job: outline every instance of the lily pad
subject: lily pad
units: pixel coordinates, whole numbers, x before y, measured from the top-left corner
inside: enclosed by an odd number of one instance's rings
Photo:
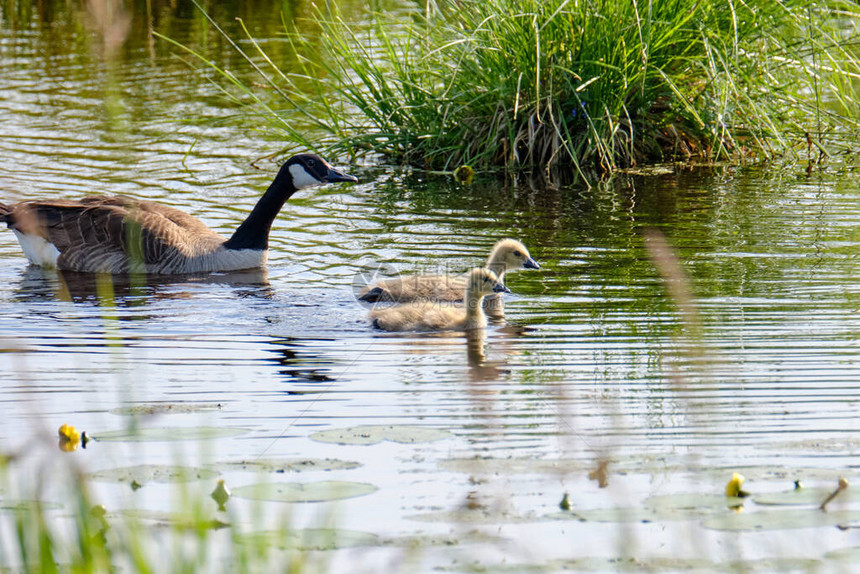
[[[452,435],[448,430],[402,425],[364,425],[342,429],[333,429],[314,433],[309,437],[313,440],[321,442],[356,445],[369,445],[376,444],[386,441],[408,444],[431,442],[448,438]]]
[[[162,483],[186,482],[198,480],[209,480],[219,475],[216,471],[203,468],[150,464],[145,464],[127,467],[110,468],[90,473],[89,477],[93,480],[103,482],[123,482],[136,483],[140,485],[153,482]]]
[[[786,491],[756,495],[752,498],[757,504],[766,505],[819,505],[831,495],[834,491],[836,487],[803,487]],[[856,490],[849,488],[839,493],[833,500],[833,503],[852,501],[857,500]]]
[[[533,574],[550,573],[565,571],[588,572],[682,572],[686,571],[711,572],[715,570],[716,563],[703,559],[667,558],[658,557],[641,559],[632,557],[598,557],[594,556],[571,559],[550,560],[539,563],[526,564],[522,563],[510,563],[476,564],[475,571],[482,571],[508,573],[529,573]],[[449,568],[441,567],[441,571],[454,571],[461,572],[461,567]]]
[[[680,494],[657,495],[646,498],[643,503],[647,507],[657,510],[684,511],[692,511],[687,514],[720,512],[744,505],[745,498],[725,496],[721,494],[679,493]]]
[[[377,487],[372,484],[342,481],[321,481],[305,483],[260,483],[237,487],[232,490],[233,496],[257,500],[287,502],[318,502],[345,499],[366,495],[378,491]]]
[[[697,519],[709,514],[722,513],[742,505],[745,499],[720,495],[689,493],[681,493],[673,495],[658,495],[647,498],[641,507],[617,507],[584,509],[553,513],[548,517],[556,519],[579,520],[583,521],[615,523],[630,522],[647,522]]]
[[[555,565],[561,569],[603,572],[668,572],[698,571],[702,572],[711,571],[716,567],[714,563],[705,559],[660,557],[646,558],[620,557],[616,558],[585,557],[576,559],[555,561]]]
[[[34,500],[26,500],[0,500],[0,511],[27,512],[41,512],[49,510],[58,510],[64,507],[57,503]]]
[[[215,411],[221,409],[221,404],[215,403],[155,403],[151,404],[140,404],[114,408],[109,411],[112,414],[130,416],[149,416],[163,414],[187,414],[199,412]]]
[[[714,515],[706,519],[702,524],[705,528],[728,531],[763,530],[776,530],[819,527],[848,523],[860,520],[860,510],[845,510],[829,512],[825,512],[816,508],[788,510],[728,513],[720,515]]]
[[[834,550],[827,553],[823,556],[827,559],[844,561],[850,564],[852,563],[856,564],[860,563],[860,546],[854,546],[856,547],[851,547]]]
[[[230,526],[230,524],[210,515],[195,514],[191,512],[181,512],[159,511],[143,509],[122,509],[109,514],[108,519],[119,517],[135,520],[150,526],[197,530],[202,529],[218,529]]]
[[[586,522],[623,523],[638,522],[645,523],[657,521],[661,518],[653,509],[641,507],[610,507],[608,508],[600,508],[558,512],[547,515],[547,518],[559,520],[576,520]]]
[[[246,470],[262,472],[273,472],[277,473],[317,471],[349,470],[362,466],[360,462],[331,459],[285,459],[283,460],[263,460],[237,461],[218,463],[216,467],[223,470]]]
[[[444,534],[435,535],[429,534],[417,534],[390,538],[380,541],[380,545],[412,549],[422,549],[432,547],[447,547],[460,546],[464,541],[463,539]],[[498,537],[492,541],[497,543],[501,541]],[[475,542],[470,536],[469,542]]]
[[[483,508],[475,509],[461,509],[449,511],[433,512],[408,516],[407,519],[425,522],[439,522],[451,524],[507,524],[537,522],[546,519],[542,517],[517,515],[501,511]]]
[[[806,439],[800,440],[779,442],[774,444],[773,448],[781,452],[789,449],[798,450],[807,450],[812,451],[819,455],[822,452],[832,452],[839,453],[856,451],[860,446],[860,439],[848,436],[837,437]]]
[[[199,426],[197,427],[153,427],[108,431],[94,434],[92,438],[98,441],[109,442],[177,441],[184,440],[207,440],[234,437],[250,432],[250,429],[234,427],[215,427]]]
[[[443,470],[473,474],[538,474],[582,472],[594,468],[594,462],[574,459],[546,459],[512,458],[507,459],[497,458],[460,458],[441,460],[438,465]]]
[[[706,470],[721,478],[735,472],[742,474],[749,481],[767,481],[780,480],[790,484],[798,479],[802,482],[831,482],[835,485],[840,476],[845,476],[850,480],[855,474],[843,469],[804,467],[791,468],[768,466],[750,466],[746,467],[713,468]]]
[[[719,569],[728,572],[734,573],[741,572],[745,573],[750,572],[763,572],[767,573],[778,572],[816,572],[821,571],[822,566],[822,562],[816,559],[796,557],[774,557],[770,558],[766,558],[736,561],[727,563],[718,563]]]
[[[258,545],[265,548],[276,547],[283,549],[314,550],[330,550],[363,546],[374,546],[379,544],[379,537],[375,534],[361,531],[327,528],[309,528],[285,531],[266,531],[247,534],[240,537],[240,541],[245,544]]]
[[[633,557],[606,557],[589,556],[580,558],[552,560],[536,564],[478,564],[474,571],[534,573],[569,571],[584,572],[687,572],[778,572],[783,571],[796,572],[819,571],[822,565],[819,560],[802,558],[769,558],[729,562],[714,562],[706,559],[662,557],[639,558]],[[440,571],[462,571],[459,567],[449,568],[441,566]]]

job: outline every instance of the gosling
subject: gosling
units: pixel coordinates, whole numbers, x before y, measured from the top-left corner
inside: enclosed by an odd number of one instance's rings
[[[475,268],[467,274],[465,285],[465,306],[456,305],[449,301],[417,300],[409,303],[371,311],[370,316],[374,328],[389,331],[425,331],[458,330],[466,331],[485,328],[487,324],[487,317],[483,308],[483,300],[488,296],[510,292],[493,271],[485,268]]]
[[[409,275],[381,282],[366,287],[360,294],[358,300],[371,303],[386,302],[406,303],[419,300],[456,302],[464,300],[468,275],[459,276],[441,275]],[[520,269],[540,269],[540,265],[531,257],[527,248],[519,241],[512,239],[502,239],[495,244],[485,266],[497,275],[499,282],[503,282],[505,272]],[[500,294],[489,294],[485,299],[483,305],[486,312],[496,315],[503,314],[504,303]]]

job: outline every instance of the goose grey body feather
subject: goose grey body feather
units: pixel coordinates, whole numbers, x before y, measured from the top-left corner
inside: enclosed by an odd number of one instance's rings
[[[143,272],[157,274],[172,274],[205,271],[223,271],[255,267],[265,263],[265,251],[249,258],[226,253],[223,246],[226,240],[212,231],[200,220],[177,209],[152,202],[116,196],[85,197],[80,200],[28,201],[0,208],[0,218],[21,236],[38,237],[53,245],[58,252],[54,265],[60,269],[93,272]],[[31,261],[40,265],[50,265],[50,261]]]

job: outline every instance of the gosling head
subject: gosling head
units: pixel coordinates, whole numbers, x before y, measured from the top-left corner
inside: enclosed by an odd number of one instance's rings
[[[540,265],[531,257],[527,248],[519,241],[512,239],[502,239],[496,243],[492,251],[488,262],[488,266],[498,273],[519,269],[540,269]]]
[[[475,268],[468,274],[467,292],[483,296],[491,295],[495,293],[511,293],[511,291],[501,282],[493,271],[485,268]]]
[[[285,162],[281,169],[281,173],[289,173],[293,187],[298,190],[328,183],[343,182],[357,182],[358,178],[347,174],[333,167],[318,155],[307,153],[295,155]]]

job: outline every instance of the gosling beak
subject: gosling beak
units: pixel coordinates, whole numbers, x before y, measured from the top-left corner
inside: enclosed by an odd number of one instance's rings
[[[500,283],[496,283],[492,289],[494,293],[512,293],[509,288],[507,288],[504,284]]]
[[[529,257],[523,264],[523,268],[528,269],[540,269],[541,267],[538,262],[536,262],[533,258]]]
[[[344,173],[334,167],[330,167],[328,173],[324,177],[324,183],[349,182],[357,183],[358,179],[354,176]]]

